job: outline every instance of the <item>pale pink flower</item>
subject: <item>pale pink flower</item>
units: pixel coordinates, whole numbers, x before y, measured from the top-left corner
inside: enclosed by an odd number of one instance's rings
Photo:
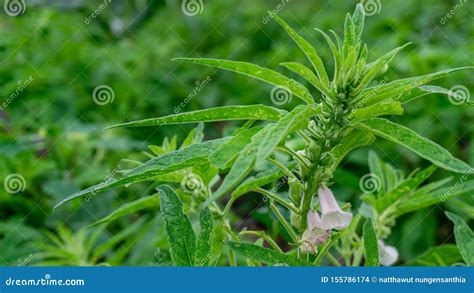
[[[315,253],[317,252],[317,245],[326,242],[328,238],[328,231],[321,228],[321,219],[318,213],[314,211],[310,210],[307,215],[307,227],[305,231],[302,236],[302,240],[303,242],[301,246],[302,250],[306,252]]]
[[[396,248],[392,246],[387,245],[381,240],[378,241],[379,260],[380,264],[384,266],[390,266],[394,264],[398,259],[399,254]]]
[[[337,202],[333,194],[329,188],[323,185],[319,188],[318,193],[322,215],[321,218],[321,227],[326,230],[336,229],[337,230],[343,229],[349,225],[352,219],[352,214],[348,212],[342,211]]]

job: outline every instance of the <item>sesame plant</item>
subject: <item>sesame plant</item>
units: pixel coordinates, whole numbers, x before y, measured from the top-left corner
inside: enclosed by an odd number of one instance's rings
[[[159,205],[165,225],[170,257],[173,265],[196,266],[221,265],[284,265],[297,266],[330,264],[337,265],[391,265],[397,262],[397,249],[385,243],[399,216],[448,200],[474,187],[471,181],[463,181],[464,187],[454,192],[446,192],[447,179],[422,185],[438,167],[459,174],[472,174],[472,167],[453,156],[441,146],[406,127],[381,116],[402,115],[409,102],[432,93],[454,95],[451,91],[427,83],[469,67],[456,68],[374,85],[374,78],[386,71],[390,63],[408,44],[394,49],[374,61],[369,60],[367,45],[361,41],[365,15],[363,6],[359,4],[352,15],[346,14],[343,39],[333,31],[316,30],[325,40],[332,53],[333,70],[328,70],[328,63],[323,61],[315,48],[284,21],[275,15],[276,20],[305,54],[311,67],[298,62],[285,62],[280,65],[305,80],[309,87],[276,71],[246,62],[203,58],[180,58],[176,59],[239,73],[268,83],[299,99],[300,104],[290,110],[263,105],[224,106],[125,123],[110,127],[154,127],[174,124],[199,123],[178,148],[176,138],[165,141],[162,147],[151,147],[150,159],[96,185],[69,196],[58,204],[56,208],[73,199],[95,195],[113,188],[143,181],[159,182],[158,193],[126,204],[98,223],[104,223],[143,209]],[[348,203],[340,202],[331,189],[336,171],[346,156],[355,149],[373,144],[377,137],[400,145],[433,164],[429,167],[406,175],[385,164],[372,153],[369,157],[370,172],[379,178],[377,189],[360,196],[364,203],[357,211]],[[237,232],[232,225],[233,211],[237,199],[263,194],[270,211],[279,222],[286,236],[284,243],[266,231],[244,229]],[[454,223],[459,261],[473,266],[474,239],[471,229],[461,217],[448,212],[448,216]],[[227,137],[203,141],[203,124],[216,121],[243,121],[239,128]]]

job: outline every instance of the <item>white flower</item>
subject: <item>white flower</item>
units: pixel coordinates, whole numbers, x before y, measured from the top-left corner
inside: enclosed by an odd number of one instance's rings
[[[321,218],[321,227],[326,230],[336,229],[337,230],[343,229],[349,225],[352,219],[352,213],[342,211],[337,202],[333,194],[330,189],[323,185],[319,188],[318,193],[322,215]]]
[[[379,260],[380,264],[384,266],[390,266],[394,264],[398,259],[399,254],[396,248],[392,246],[387,245],[381,240],[378,241]]]
[[[314,211],[310,210],[307,215],[307,227],[305,231],[302,236],[302,243],[301,247],[303,251],[308,252],[315,254],[317,251],[317,245],[326,242],[328,238],[328,231],[321,228],[321,219],[318,213]]]

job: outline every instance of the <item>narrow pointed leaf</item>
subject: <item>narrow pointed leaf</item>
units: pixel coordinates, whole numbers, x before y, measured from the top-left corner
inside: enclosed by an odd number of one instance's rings
[[[468,266],[474,266],[474,233],[466,222],[459,216],[453,213],[446,212],[447,217],[454,223],[454,231],[456,243],[457,246],[461,255]]]
[[[125,173],[119,178],[109,178],[98,184],[78,192],[64,199],[55,206],[54,209],[71,200],[89,195],[94,195],[97,193],[104,192],[113,188],[136,182],[153,179],[153,177],[196,165],[208,163],[208,156],[220,146],[231,138],[224,138],[191,145],[183,149],[168,153],[152,159],[137,167]]]
[[[354,31],[356,39],[356,42],[359,42],[361,40],[361,36],[363,31],[365,18],[365,10],[363,4],[360,3],[356,5],[356,8],[354,13],[352,17],[354,25]]]
[[[291,133],[307,126],[309,122],[309,117],[313,116],[320,112],[320,108],[309,105],[299,105],[280,119],[275,125],[272,131],[267,132],[260,145],[257,156],[258,160],[264,161],[271,153],[275,147]]]
[[[144,197],[134,201],[130,202],[124,204],[108,215],[91,225],[90,227],[99,225],[105,223],[110,222],[125,216],[151,207],[159,207],[159,199],[157,195],[150,196]]]
[[[271,265],[282,264],[286,264],[290,266],[311,266],[311,263],[305,261],[289,255],[270,249],[259,246],[254,244],[246,243],[239,243],[231,241],[226,242],[228,247],[243,257],[256,261],[265,263]]]
[[[357,129],[353,129],[349,134],[345,135],[339,144],[333,148],[333,149],[330,153],[333,159],[333,163],[335,169],[339,164],[349,152],[364,145],[368,145],[372,144],[375,140],[375,136],[368,132],[361,131]]]
[[[440,167],[454,172],[463,173],[469,172],[472,168],[464,162],[454,157],[445,149],[439,145],[425,138],[420,136],[414,131],[401,125],[389,121],[385,119],[377,118],[373,118],[359,123],[357,125],[364,129],[371,131],[376,135],[385,139],[401,145],[411,150],[420,156],[430,161],[434,164]]]
[[[204,208],[201,212],[200,217],[200,232],[198,237],[194,263],[197,266],[208,266],[211,258],[211,246],[213,227],[214,223],[211,212],[208,208]]]
[[[275,18],[305,54],[312,64],[322,84],[327,87],[329,84],[329,80],[322,60],[319,55],[317,51],[307,40],[302,37],[284,21],[276,15],[274,15]]]
[[[323,84],[311,70],[305,66],[299,63],[295,62],[284,62],[279,64],[283,66],[301,76],[307,80],[309,82],[319,91],[323,94],[327,96],[333,96],[327,86]]]
[[[284,87],[285,88],[308,104],[314,104],[313,98],[307,89],[301,84],[296,81],[285,76],[276,71],[261,67],[251,63],[218,59],[198,58],[176,58],[173,60],[181,60],[190,61],[195,63],[232,71],[258,79],[276,86]]]
[[[384,101],[377,104],[362,108],[355,109],[349,116],[350,119],[355,122],[365,120],[371,118],[375,118],[379,116],[390,115],[402,115],[404,111],[403,107],[399,101],[392,101]]]
[[[371,218],[367,218],[363,226],[363,238],[365,257],[365,266],[379,266],[379,259],[378,244],[375,231],[373,225]]]
[[[226,106],[188,112],[161,117],[147,119],[120,124],[109,127],[107,129],[122,127],[132,127],[153,126],[177,124],[195,123],[202,122],[228,121],[233,120],[264,120],[275,121],[282,115],[283,111],[275,108],[263,105],[251,105],[247,106]]]
[[[157,188],[160,194],[161,212],[164,219],[167,236],[170,246],[170,253],[174,265],[179,266],[193,266],[196,247],[196,238],[189,218],[184,214],[181,201],[178,196],[170,186],[166,185],[162,185]]]
[[[431,247],[426,251],[405,263],[404,262],[404,266],[449,266],[453,265],[462,261],[462,258],[456,245],[452,244],[445,244],[439,246]]]

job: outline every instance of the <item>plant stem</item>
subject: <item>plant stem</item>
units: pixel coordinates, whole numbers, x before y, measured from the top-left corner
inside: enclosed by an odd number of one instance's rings
[[[310,167],[307,161],[293,150],[290,148],[286,146],[281,146],[283,147],[277,147],[276,149],[284,152],[290,155],[302,165],[308,168]]]
[[[246,230],[248,231],[242,231],[238,234],[241,235],[251,235],[259,237],[263,239],[268,242],[268,244],[274,248],[276,250],[280,252],[283,252],[276,242],[272,239],[269,235],[262,231],[252,231]]]
[[[272,158],[268,158],[267,160],[271,162],[279,168],[289,177],[291,177],[297,180],[299,180],[296,176],[296,175],[292,173],[289,169],[278,161]]]
[[[298,236],[289,223],[285,220],[283,216],[278,209],[277,205],[276,207],[273,202],[270,202],[270,208],[274,213],[280,222],[285,228],[289,234],[292,239],[293,242],[297,243],[298,241]]]
[[[329,241],[327,241],[318,254],[314,262],[315,265],[319,265],[325,255],[329,249],[339,237],[339,234],[333,234]]]
[[[254,191],[260,193],[269,198],[281,204],[292,211],[298,214],[300,214],[301,211],[296,207],[292,204],[288,202],[276,195],[264,189],[260,188],[255,188]]]

